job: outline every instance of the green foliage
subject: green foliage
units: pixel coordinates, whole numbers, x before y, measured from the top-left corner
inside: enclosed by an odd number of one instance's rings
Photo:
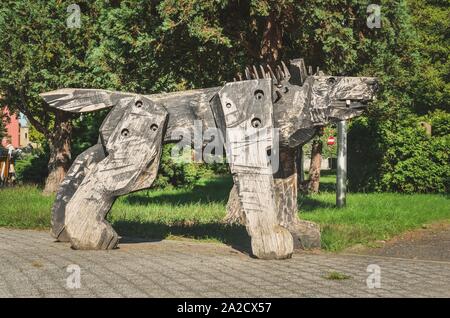
[[[450,144],[450,135],[442,137],[430,137],[426,135],[424,131],[415,120],[406,121],[407,126],[403,126],[395,127],[396,131],[402,130],[400,134],[393,131],[386,131],[383,139],[385,144],[386,150],[381,167],[381,176],[379,186],[380,190],[387,191],[398,191],[410,193],[417,192],[448,192],[450,184],[450,158],[449,154]]]
[[[16,111],[20,107],[27,109],[46,129],[51,129],[53,115],[45,106],[38,94],[63,87],[91,87],[113,88],[115,82],[108,72],[104,72],[98,68],[96,62],[90,59],[90,53],[98,44],[96,17],[98,13],[96,6],[89,1],[77,1],[82,11],[82,28],[69,29],[66,25],[66,20],[68,16],[67,7],[74,2],[68,1],[6,1],[0,3],[0,89],[2,93],[1,105],[7,105]]]
[[[7,134],[6,128],[5,125],[5,121],[4,117],[5,117],[3,113],[0,113],[0,143]]]
[[[436,28],[429,22],[449,15],[449,8],[438,1],[411,1],[394,2],[391,6],[383,4],[382,11],[386,19],[379,32],[383,34],[378,43],[370,42],[372,63],[364,65],[361,74],[373,72],[381,81],[382,87],[376,102],[372,103],[366,116],[353,121],[349,134],[348,176],[351,188],[356,191],[397,191],[410,193],[415,192],[449,192],[449,158],[447,153],[449,148],[448,119],[448,54],[449,50],[448,31],[448,19],[444,19],[438,23]],[[418,124],[421,120],[432,123],[433,137],[428,137]],[[433,110],[437,112],[425,115]],[[389,12],[390,7],[396,10]]]
[[[147,93],[213,86],[229,81],[248,64],[258,62],[273,63],[282,59],[304,57],[308,65],[318,66],[327,74],[355,76],[377,76],[381,83],[381,90],[365,117],[357,119],[350,125],[349,170],[350,183],[355,190],[446,191],[445,170],[441,149],[447,145],[449,98],[449,8],[446,0],[381,0],[381,29],[369,29],[366,24],[368,0],[269,1],[265,0],[233,1],[226,0],[90,1],[77,1],[81,8],[81,29],[68,29],[66,25],[68,1],[43,1],[9,0],[0,3],[0,90],[3,96],[0,104],[10,106],[14,110],[25,105],[46,130],[53,131],[54,118],[37,95],[42,92],[64,87],[88,87]],[[96,141],[97,128],[104,114],[94,114],[74,121],[73,157]],[[199,176],[192,165],[183,167],[167,162],[157,183],[179,185],[183,182],[194,183]],[[441,110],[441,115],[433,115],[433,136],[429,141],[413,123],[434,110]],[[411,170],[420,162],[427,165],[422,175]],[[418,142],[415,152],[402,141]],[[334,154],[335,148],[325,147],[326,156]]]
[[[423,62],[417,75],[421,81],[417,88],[417,110],[423,113],[439,108],[450,111],[450,85],[449,81],[450,67],[450,61],[449,57],[450,47],[450,7],[448,1],[444,0],[407,0],[412,13],[412,22],[417,32],[419,49],[423,58]]]
[[[36,149],[30,154],[25,154],[22,158],[15,161],[16,176],[18,183],[29,184],[36,184],[41,185],[43,184],[48,173],[47,165],[48,161],[48,152],[41,149]]]
[[[352,141],[348,144],[350,149],[356,149],[360,151],[352,151],[349,157],[349,173],[350,185],[353,190],[365,190],[396,191],[409,193],[420,192],[436,192],[447,193],[450,188],[450,136],[446,124],[450,118],[450,114],[440,111],[422,117],[410,116],[403,120],[398,122],[389,121],[382,124],[361,120],[353,124],[349,139]],[[428,121],[437,125],[436,130],[432,136],[428,136],[423,128],[418,123],[422,121]],[[375,132],[371,136],[365,133],[371,130]]]
[[[199,163],[191,162],[191,152],[182,153],[181,157],[173,158],[171,154],[172,150],[175,146],[174,144],[168,144],[163,147],[161,162],[159,169],[158,176],[153,185],[153,187],[160,188],[165,188],[170,186],[179,187],[191,187],[195,185],[206,172],[206,168],[205,165]]]
[[[75,158],[81,153],[88,148],[94,145],[98,142],[99,134],[99,130],[102,123],[107,114],[111,110],[107,109],[97,112],[84,114],[75,120],[73,121],[73,125],[72,152],[72,158]]]
[[[450,113],[441,110],[437,110],[435,111],[423,119],[432,125],[432,135],[434,136],[438,136],[442,137],[450,135]]]

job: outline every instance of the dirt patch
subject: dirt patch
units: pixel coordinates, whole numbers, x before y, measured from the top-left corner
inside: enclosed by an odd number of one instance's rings
[[[450,261],[450,222],[442,222],[426,225],[419,229],[406,232],[388,241],[378,241],[374,243],[375,247],[371,247],[355,246],[346,250],[345,253],[352,253],[392,257],[415,259],[441,261]]]

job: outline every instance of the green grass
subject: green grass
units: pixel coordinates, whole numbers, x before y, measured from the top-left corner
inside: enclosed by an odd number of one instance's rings
[[[46,196],[42,195],[42,190],[35,186],[20,186],[22,187],[10,188],[0,188],[0,226],[5,227],[9,227],[25,229],[47,229],[50,225],[51,206],[54,200],[54,196]]]
[[[347,280],[351,278],[351,276],[339,272],[333,271],[331,271],[322,277],[328,280]]]
[[[249,239],[243,226],[228,226],[221,221],[225,215],[225,205],[232,185],[230,176],[206,180],[202,180],[194,189],[177,189],[141,191],[119,198],[114,205],[108,218],[120,235],[139,237],[158,240],[166,238],[184,238],[223,242],[237,246],[249,246]],[[321,179],[321,188],[323,192],[317,195],[299,198],[299,208],[301,212],[301,218],[320,223],[322,230],[322,244],[324,249],[331,251],[338,251],[355,244],[371,245],[377,240],[386,240],[405,231],[418,228],[425,224],[450,221],[450,208],[448,196],[428,194],[407,195],[388,193],[350,193],[347,199],[347,207],[340,209],[334,208],[335,197],[334,190],[334,176],[325,174]],[[6,227],[47,229],[50,225],[50,211],[54,196],[43,196],[39,188],[32,186],[0,189],[0,226]]]
[[[450,221],[450,200],[444,196],[427,194],[406,195],[391,193],[380,193],[372,194],[354,193],[348,195],[346,208],[338,209],[334,207],[335,193],[324,193],[302,199],[300,210],[304,211],[302,218],[319,223],[322,229],[322,245],[326,250],[337,251],[355,244],[368,244],[376,240],[385,240],[408,230],[418,228],[425,224],[440,221]]]

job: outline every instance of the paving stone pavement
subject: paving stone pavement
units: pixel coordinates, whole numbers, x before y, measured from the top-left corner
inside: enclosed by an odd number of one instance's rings
[[[229,247],[218,244],[172,241],[120,244],[120,248],[112,251],[72,251],[67,243],[55,243],[47,232],[0,228],[0,297],[450,297],[450,261],[428,261],[364,255],[320,253],[295,253],[292,259],[280,261],[267,261],[254,259]],[[368,288],[366,281],[370,273],[366,271],[369,264],[377,264],[381,270],[381,288]],[[71,263],[80,267],[80,288],[68,288],[67,281],[74,273],[66,272]],[[331,272],[338,272],[351,277],[344,280],[331,280],[324,278]]]

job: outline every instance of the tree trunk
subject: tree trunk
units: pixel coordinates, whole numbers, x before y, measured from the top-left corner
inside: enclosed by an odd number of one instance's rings
[[[309,172],[308,189],[310,193],[319,193],[320,178],[320,174],[322,159],[322,141],[318,139],[313,141],[311,151],[311,160]]]
[[[299,146],[298,146],[295,159],[296,161],[297,183],[297,188],[299,192],[306,194],[308,193],[308,182],[305,178],[304,167],[304,158],[303,145]]]
[[[55,115],[55,124],[53,133],[52,133],[49,141],[50,153],[50,157],[48,165],[48,169],[49,173],[44,188],[44,193],[48,194],[52,193],[56,193],[68,170],[69,170],[71,162],[71,141],[72,125],[69,114],[61,112],[57,112]]]
[[[267,18],[262,40],[261,45],[261,56],[264,61],[270,65],[274,66],[279,60],[280,56],[279,52],[282,48],[282,38],[283,32],[281,24],[277,21],[277,17],[276,12],[272,10]]]

